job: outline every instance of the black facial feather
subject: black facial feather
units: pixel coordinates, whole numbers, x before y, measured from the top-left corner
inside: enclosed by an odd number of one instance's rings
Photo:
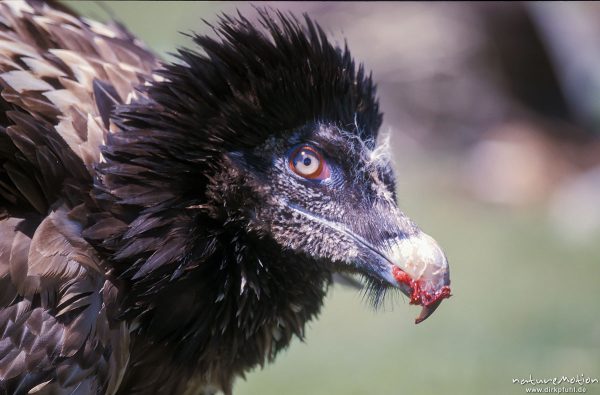
[[[249,150],[263,144],[268,138],[285,137],[298,128],[325,120],[358,135],[364,140],[374,142],[381,120],[372,79],[365,76],[362,66],[357,69],[347,49],[341,50],[328,42],[322,30],[307,17],[303,26],[291,15],[261,11],[259,17],[264,29],[258,29],[248,19],[223,16],[215,30],[217,39],[206,36],[195,36],[194,40],[205,53],[181,49],[178,56],[185,64],[167,64],[159,73],[167,81],[153,84],[147,90],[148,99],[128,106],[120,107],[114,120],[124,132],[110,136],[103,153],[107,162],[99,167],[104,179],[98,187],[100,200],[106,197],[119,205],[112,210],[126,223],[135,220],[143,225],[145,220],[156,225],[149,229],[132,226],[115,253],[118,260],[129,257],[125,271],[133,277],[144,277],[143,281],[149,281],[148,273],[161,266],[177,261],[178,266],[185,266],[195,253],[183,248],[190,234],[189,229],[201,228],[199,239],[210,239],[215,235],[203,235],[208,224],[198,221],[198,213],[208,211],[208,217],[222,216],[215,207],[203,207],[207,186],[223,166],[223,154],[232,151]],[[171,252],[151,252],[140,239],[162,237]],[[230,191],[242,198],[244,191]],[[136,256],[135,251],[142,251],[145,257]],[[107,246],[114,240],[106,240],[103,244]],[[159,215],[173,220],[157,219]],[[235,219],[227,216],[227,222]]]

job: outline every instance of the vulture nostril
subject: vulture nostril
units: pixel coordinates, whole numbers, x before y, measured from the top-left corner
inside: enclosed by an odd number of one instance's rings
[[[402,232],[393,231],[387,230],[383,230],[381,233],[381,237],[383,240],[390,241],[395,239],[402,238],[403,234]]]

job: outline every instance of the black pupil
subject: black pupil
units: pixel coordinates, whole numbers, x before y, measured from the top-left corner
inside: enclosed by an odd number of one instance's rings
[[[303,160],[303,164],[308,167],[309,165],[310,167],[311,162],[311,158],[309,157],[305,157]]]

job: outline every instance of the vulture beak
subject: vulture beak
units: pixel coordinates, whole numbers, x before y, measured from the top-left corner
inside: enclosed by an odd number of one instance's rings
[[[435,240],[427,234],[420,232],[415,235],[395,240],[390,246],[388,258],[393,264],[390,268],[394,286],[398,288],[410,298],[410,304],[421,305],[422,311],[415,321],[416,325],[425,320],[434,312],[444,299],[450,297],[450,287],[449,266],[445,255]]]
[[[451,297],[449,267],[446,256],[436,241],[430,236],[420,231],[411,235],[387,240],[385,248],[377,248],[360,236],[348,230],[343,226],[319,217],[295,205],[288,205],[293,210],[335,230],[345,234],[375,253],[378,264],[372,273],[383,282],[399,289],[410,298],[410,304],[421,305],[422,311],[415,321],[416,325],[428,318],[439,306],[443,299]]]

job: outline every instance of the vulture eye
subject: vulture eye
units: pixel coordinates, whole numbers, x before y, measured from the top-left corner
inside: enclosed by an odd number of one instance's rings
[[[311,146],[305,145],[301,145],[294,149],[293,149],[289,157],[289,165],[292,171],[304,178],[314,180],[323,180],[329,177],[330,173],[328,166],[321,153]]]

